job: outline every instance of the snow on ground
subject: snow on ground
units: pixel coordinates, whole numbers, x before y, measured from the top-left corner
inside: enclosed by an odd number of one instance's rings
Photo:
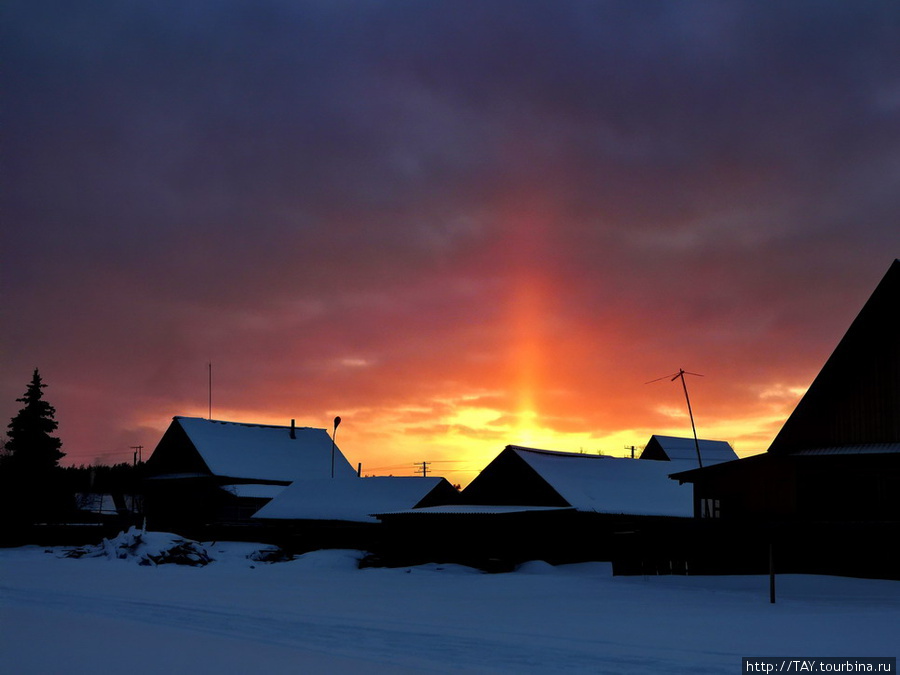
[[[778,603],[769,604],[767,577],[612,577],[609,564],[593,563],[555,567],[535,561],[510,574],[487,575],[466,567],[434,564],[398,569],[356,569],[360,551],[319,551],[282,563],[259,563],[246,558],[261,545],[218,542],[205,547],[215,561],[204,567],[138,565],[136,558],[94,557],[62,558],[63,549],[21,548],[0,550],[0,671],[18,674],[121,672],[133,675],[156,673],[254,673],[277,669],[289,673],[369,674],[442,673],[738,673],[742,656],[897,656],[897,628],[900,624],[900,582],[802,575],[778,576]]]

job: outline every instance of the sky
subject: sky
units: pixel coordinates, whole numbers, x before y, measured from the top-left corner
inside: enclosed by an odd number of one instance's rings
[[[508,444],[622,456],[655,434],[691,435],[681,382],[658,378],[686,369],[699,437],[731,441],[740,456],[763,452],[900,250],[900,7],[894,1],[684,2],[382,1],[12,2],[0,6],[1,75],[0,418],[12,418],[35,367],[41,370],[68,464],[130,462],[139,444],[146,459],[174,415],[328,428],[341,415],[336,442],[363,474],[411,475],[415,462],[464,485]]]

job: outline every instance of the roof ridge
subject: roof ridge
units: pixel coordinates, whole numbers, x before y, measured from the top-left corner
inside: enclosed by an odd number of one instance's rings
[[[292,429],[291,425],[281,425],[250,422],[246,422],[212,419],[200,417],[175,415],[172,420],[183,420],[200,421],[225,425],[233,425],[253,428]],[[304,429],[321,430],[328,430],[324,427],[300,426],[294,425],[293,429],[300,430]]]

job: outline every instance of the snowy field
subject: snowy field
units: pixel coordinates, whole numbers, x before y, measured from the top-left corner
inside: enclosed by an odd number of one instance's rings
[[[139,566],[136,559],[60,558],[64,550],[33,547],[0,550],[0,672],[19,675],[30,673],[308,673],[398,674],[411,673],[740,673],[742,656],[897,656],[900,643],[900,582],[797,575],[778,576],[778,603],[769,604],[767,577],[611,577],[609,564],[594,563],[553,567],[540,562],[528,563],[514,573],[491,575],[449,564],[395,569],[357,569],[358,551],[320,551],[283,563],[257,563],[245,557],[259,545],[239,543],[205,544],[214,561],[205,567]]]

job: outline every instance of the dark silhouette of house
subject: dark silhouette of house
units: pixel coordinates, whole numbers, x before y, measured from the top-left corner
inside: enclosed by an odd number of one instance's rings
[[[796,571],[827,572],[900,578],[900,558],[892,545],[900,533],[900,262],[896,259],[765,453],[726,464],[673,474],[672,479],[693,484],[695,517],[720,521],[714,527],[737,540],[755,536],[758,551],[765,548],[759,537],[777,540],[783,566]],[[736,557],[720,550],[723,567],[734,566]]]
[[[334,474],[334,480],[357,479],[357,474],[324,429],[291,426],[279,426],[231,422],[185,417],[175,417],[146,464],[145,513],[151,528],[191,533],[209,525],[249,524],[251,516],[294,481],[302,479],[329,478]]]
[[[556,563],[613,559],[618,544],[617,533],[662,529],[668,531],[674,522],[690,522],[692,510],[691,491],[667,479],[674,467],[696,467],[696,460],[653,461],[551,451],[509,445],[481,471],[460,496],[461,503],[377,514],[385,526],[385,548],[380,555],[401,565],[430,560],[458,562],[491,569],[505,569],[525,560],[540,559]]]
[[[597,455],[551,451],[509,445],[462,491],[461,502],[469,504],[567,507],[583,512],[598,513],[689,517],[691,513],[690,492],[672,484],[668,479],[674,465],[686,468],[696,466],[696,458],[669,462],[655,462]]]

